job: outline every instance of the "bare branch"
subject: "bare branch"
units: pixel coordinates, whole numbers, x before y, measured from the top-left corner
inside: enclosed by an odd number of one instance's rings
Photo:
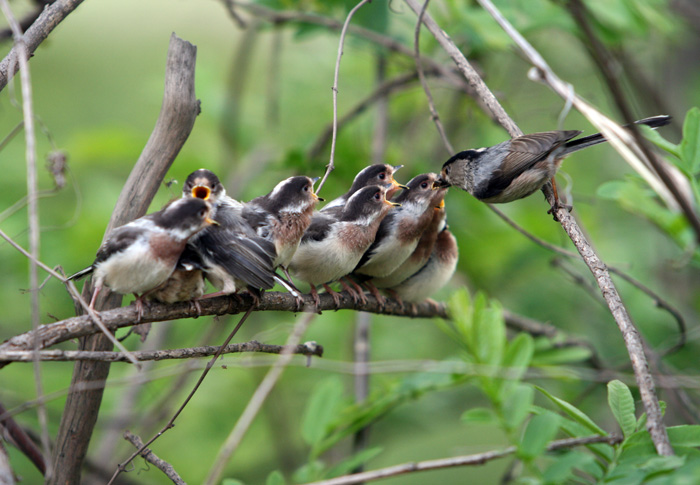
[[[173,466],[153,453],[151,450],[145,447],[141,438],[127,430],[124,434],[124,438],[130,442],[135,447],[140,450],[139,454],[148,462],[152,464],[162,471],[171,481],[177,485],[186,485],[186,483],[175,470]]]
[[[194,69],[196,57],[196,47],[172,34],[167,61],[163,102],[160,114],[153,132],[129,177],[117,203],[107,231],[145,214],[166,173],[188,136],[199,113],[199,104],[194,91]],[[85,391],[80,389],[85,383],[93,381],[105,382],[109,371],[109,362],[76,362],[70,391],[65,407],[56,442],[55,464],[53,477],[49,484],[79,483],[82,465],[97,417],[103,393],[103,386]],[[112,350],[112,342],[103,335],[87,337],[81,341],[81,348],[95,351]],[[111,307],[120,306],[121,296],[109,300]],[[99,299],[97,304],[103,309],[103,300]],[[59,0],[54,5],[64,3]],[[90,291],[87,284],[85,291]]]
[[[352,475],[348,475],[326,480],[314,482],[306,485],[348,485],[383,479],[389,477],[410,473],[463,466],[478,466],[493,460],[514,454],[518,449],[514,446],[502,450],[455,457],[417,462],[412,462]],[[547,448],[550,452],[574,447],[599,443],[606,443],[612,446],[623,441],[621,436],[609,435],[611,436],[592,436],[581,438],[569,438],[551,442]]]
[[[93,351],[42,350],[38,353],[40,361],[92,361],[115,362],[130,362],[122,352]],[[220,350],[220,346],[202,346],[200,347],[146,351],[135,351],[131,353],[139,362],[208,357],[214,355]],[[285,350],[285,346],[264,344],[254,340],[246,343],[230,344],[221,350],[221,354],[248,352],[278,354]],[[0,362],[30,362],[35,351],[11,350],[0,351]],[[323,347],[319,345],[311,347],[301,344],[290,350],[294,354],[322,357]]]
[[[1,441],[0,442],[0,485],[16,485],[15,477],[10,461],[9,457]]]
[[[337,57],[335,66],[334,81],[332,88],[333,108],[333,132],[331,142],[331,147],[329,161],[326,171],[322,179],[319,183],[316,190],[317,194],[321,190],[330,173],[334,170],[334,159],[337,135],[337,131],[338,109],[337,105],[338,85],[340,62],[343,54],[344,42],[348,27],[353,16],[362,6],[371,0],[361,0],[358,4],[349,11],[340,34]]]
[[[37,19],[25,33],[24,38],[26,46],[26,55],[23,59],[27,60],[60,22],[81,4],[83,0],[57,0],[56,2],[46,7]],[[18,60],[20,55],[19,50],[16,45],[0,63],[0,91],[5,88],[10,79],[13,77],[19,67]]]
[[[31,78],[28,59],[29,55],[24,35],[19,24],[13,14],[7,0],[0,0],[0,5],[13,33],[14,42],[13,49],[17,50],[19,63],[22,99],[22,105],[26,150],[27,190],[30,257],[29,272],[29,283],[31,295],[31,319],[32,329],[36,330],[40,323],[40,312],[38,266],[36,262],[39,258],[40,244],[40,233],[38,203],[38,178],[36,160],[36,143]],[[47,469],[51,470],[50,457],[51,453],[48,426],[48,417],[46,408],[42,403],[37,408],[38,420],[40,425],[42,448],[47,461],[49,461]],[[41,368],[37,353],[38,342],[35,340],[33,366],[35,385],[38,399],[43,396],[43,388],[41,376]]]

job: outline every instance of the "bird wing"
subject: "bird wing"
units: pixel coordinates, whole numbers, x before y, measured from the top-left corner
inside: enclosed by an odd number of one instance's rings
[[[334,219],[326,214],[317,213],[313,215],[311,223],[302,237],[302,243],[310,240],[317,241],[321,241],[325,239],[330,232]]]
[[[487,198],[496,195],[505,189],[517,178],[539,161],[544,159],[555,149],[582,132],[574,130],[567,131],[552,131],[535,133],[521,136],[505,142],[499,147],[493,147],[495,157],[501,156],[498,149],[506,151],[501,162],[488,179],[488,184],[485,189],[479,191],[480,198]]]
[[[256,236],[248,237],[241,236],[231,231],[215,227],[204,231],[193,244],[195,248],[203,257],[208,265],[213,264],[224,268],[227,273],[253,287],[269,289],[274,286],[273,262],[276,255],[274,246],[270,241]]]
[[[135,227],[129,224],[119,227],[112,231],[108,237],[98,250],[94,264],[102,262],[112,255],[123,251],[137,241],[144,234],[144,230],[139,227]]]

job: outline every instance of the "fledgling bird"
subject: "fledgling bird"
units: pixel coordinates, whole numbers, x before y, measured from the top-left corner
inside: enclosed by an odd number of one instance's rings
[[[438,236],[445,225],[446,214],[444,200],[446,189],[443,189],[436,194],[437,205],[432,206],[432,216],[430,222],[421,236],[416,247],[409,257],[397,268],[393,272],[386,276],[369,280],[376,288],[390,288],[398,285],[413,275],[421,269],[429,259]]]
[[[363,279],[386,277],[399,267],[411,254],[415,249],[420,238],[432,219],[434,206],[440,203],[436,201],[444,196],[445,189],[434,187],[434,183],[437,179],[437,174],[427,173],[416,176],[408,182],[408,190],[403,191],[395,200],[401,206],[390,212],[381,224],[374,241],[359,262],[353,273]]]
[[[136,297],[136,305],[140,321],[143,314],[143,298],[156,288],[165,283],[173,272],[179,259],[189,239],[203,229],[215,223],[210,217],[212,210],[210,203],[200,199],[176,200],[161,210],[142,217],[117,228],[112,231],[98,250],[96,258],[91,266],[69,277],[69,279],[79,278],[94,272],[94,289],[89,308],[94,308],[96,298],[105,285],[112,291],[123,294],[133,293]]]
[[[552,131],[523,135],[490,147],[463,151],[456,154],[443,164],[438,185],[442,187],[454,185],[470,193],[479,200],[488,203],[506,203],[528,196],[542,188],[547,181],[553,178],[565,157],[576,151],[607,141],[600,133],[572,140],[582,132],[578,130]],[[661,115],[634,122],[656,128],[669,124],[671,116]]]
[[[243,204],[228,196],[218,177],[212,171],[201,169],[190,174],[183,185],[183,198],[197,198],[209,201],[212,206],[212,217],[219,225],[210,227],[193,237],[189,244],[199,255],[203,263],[206,278],[220,291],[204,296],[204,298],[235,293],[242,288],[247,288],[257,298],[256,290],[273,288],[275,282],[274,263],[276,256],[274,244],[266,239],[258,236],[253,229],[242,216]]]
[[[429,258],[425,265],[412,276],[389,290],[399,301],[412,303],[417,303],[425,300],[449,282],[456,269],[458,258],[458,248],[456,239],[445,223],[436,240]]]
[[[203,296],[206,288],[204,277],[205,266],[200,256],[190,245],[187,244],[177,263],[175,270],[165,283],[149,293],[148,298],[155,301],[172,304],[177,302],[190,301],[199,314],[201,309],[197,300]]]
[[[309,284],[316,306],[320,306],[320,300],[316,289],[316,285],[323,285],[332,296],[339,307],[339,297],[327,285],[351,272],[374,240],[381,221],[397,204],[386,200],[387,188],[375,185],[362,188],[350,197],[338,217],[318,212],[313,215],[311,224],[305,233],[298,248],[291,261],[289,269],[295,277]]]
[[[350,188],[345,194],[327,203],[321,210],[321,212],[339,214],[347,201],[353,194],[364,187],[374,185],[385,186],[387,189],[386,199],[390,200],[395,193],[401,188],[405,189],[407,186],[399,184],[394,178],[394,174],[404,166],[402,165],[393,166],[388,164],[373,164],[363,169],[356,175]]]
[[[309,227],[314,209],[318,202],[323,200],[314,193],[313,185],[319,178],[314,179],[304,176],[293,176],[282,181],[268,194],[254,199],[244,204],[242,215],[259,236],[269,240],[274,244],[276,252],[274,267],[281,267],[285,273],[305,231]]]

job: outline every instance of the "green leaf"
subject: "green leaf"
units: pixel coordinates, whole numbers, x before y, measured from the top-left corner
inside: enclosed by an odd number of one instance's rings
[[[681,157],[685,165],[691,173],[696,174],[700,169],[700,108],[694,107],[687,112],[683,127],[683,139],[680,145],[681,153]]]
[[[268,476],[265,483],[267,485],[286,485],[286,481],[282,473],[278,470],[273,470]]]
[[[494,373],[499,369],[495,368],[500,365],[503,356],[503,352],[506,342],[506,337],[505,324],[500,306],[495,302],[490,305],[486,296],[482,293],[478,293],[475,298],[474,303],[474,316],[472,340],[475,346],[474,351],[479,362],[491,366]]]
[[[534,401],[534,389],[532,385],[528,384],[519,383],[504,397],[503,404],[503,408],[504,424],[508,430],[514,430],[518,428],[530,413],[532,405]]]
[[[324,463],[318,460],[314,460],[304,465],[295,471],[293,475],[293,481],[296,483],[304,483],[317,481],[322,479],[325,467]]]
[[[655,145],[661,149],[672,155],[679,160],[681,159],[681,152],[680,145],[675,144],[667,140],[657,131],[645,125],[638,125],[644,134],[645,137]]]
[[[228,478],[226,478],[222,480],[222,485],[244,485],[246,484],[242,481],[237,479]]]
[[[342,382],[339,378],[333,377],[321,381],[315,388],[309,399],[302,421],[302,425],[301,434],[306,443],[313,446],[323,439],[326,435],[329,423],[335,418],[342,403],[344,390]]]
[[[618,380],[614,380],[609,382],[607,386],[608,390],[608,403],[622,431],[625,438],[633,434],[636,428],[635,406],[633,397],[629,389],[625,384]]]
[[[541,455],[545,450],[556,434],[559,428],[560,418],[555,415],[539,415],[532,418],[527,425],[522,441],[518,444],[518,456],[525,460],[531,460]]]
[[[532,366],[556,365],[576,363],[579,363],[586,360],[591,357],[591,350],[585,347],[579,346],[570,346],[568,347],[554,348],[539,352],[532,358]]]
[[[544,471],[543,476],[545,483],[567,483],[574,478],[573,470],[587,468],[594,464],[595,459],[591,454],[578,451],[570,451],[556,457],[556,460]]]
[[[494,424],[497,420],[494,411],[488,408],[477,407],[468,410],[463,413],[460,418],[462,422],[469,423]]]
[[[374,447],[362,451],[337,464],[326,473],[325,478],[332,478],[345,475],[352,473],[352,471],[376,457],[384,450],[380,447]]]
[[[527,370],[534,353],[534,340],[529,334],[521,333],[511,341],[508,346],[501,365],[503,366],[509,380],[520,380]]]
[[[678,426],[668,427],[667,430],[671,444],[674,446],[685,446],[696,447],[700,446],[700,425],[680,425]]]
[[[606,436],[608,433],[598,426],[591,418],[571,404],[552,395],[548,391],[538,386],[534,387],[547,397],[564,412],[576,421],[595,433]]]
[[[459,333],[461,340],[469,349],[473,349],[473,342],[471,341],[472,329],[472,315],[470,295],[466,289],[461,289],[453,293],[450,298],[448,303],[449,309],[449,313],[452,318],[455,325],[455,329]]]

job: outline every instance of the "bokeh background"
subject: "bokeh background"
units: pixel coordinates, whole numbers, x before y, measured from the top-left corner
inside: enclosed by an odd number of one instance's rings
[[[204,166],[218,173],[234,197],[247,200],[270,191],[280,179],[296,174],[321,176],[328,161],[329,144],[313,159],[308,152],[332,119],[332,87],[339,31],[295,22],[275,25],[237,7],[248,27],[241,29],[222,1],[94,0],[82,3],[45,41],[30,61],[40,169],[41,260],[51,266],[61,265],[68,274],[92,262],[121,188],[149,136],[160,109],[166,53],[171,32],[197,45],[196,92],[203,108],[192,133],[150,208],[154,211],[179,193],[187,173]],[[435,296],[439,301],[460,287],[483,292],[511,310],[590,341],[608,365],[630,376],[623,340],[583,265],[563,260],[520,235],[470,195],[453,188],[447,196],[448,221],[460,244],[459,269],[450,285]],[[576,154],[565,162],[560,180],[601,257],[639,279],[681,311],[688,324],[688,345],[664,360],[678,373],[697,376],[698,273],[695,247],[684,223],[676,217],[671,234],[627,203],[600,195],[607,183],[636,177],[610,146],[600,146]],[[665,112],[674,116],[674,126],[662,129],[662,135],[677,144],[686,112],[700,103],[700,35],[693,1],[586,1],[595,16],[597,33],[625,62],[623,85],[639,118]],[[356,313],[345,311],[318,316],[304,337],[324,345],[324,359],[295,359],[270,397],[227,469],[226,477],[261,484],[273,469],[290,476],[308,460],[309,447],[300,433],[309,398],[319,386],[340,386],[347,404],[353,402],[352,356]],[[441,385],[441,373],[425,373],[435,386],[410,393],[370,431],[370,444],[383,450],[367,468],[489,450],[508,443],[499,431],[485,426],[460,423],[460,414],[485,400],[470,384]],[[527,80],[528,66],[494,22],[474,2],[434,1],[429,11],[474,64],[525,133],[559,128],[595,131],[582,116],[573,111],[559,124],[563,102],[545,87]],[[153,448],[193,484],[203,479],[219,448],[272,361],[268,356],[225,355],[172,429]],[[134,397],[129,393],[136,374],[128,364],[113,364],[89,458],[110,470],[132,452],[119,435],[128,427],[145,438],[164,422],[189,391],[206,362],[158,362],[145,376],[149,382]],[[615,119],[621,119],[569,13],[559,1],[523,0],[495,2],[563,78],[588,100]],[[458,357],[460,349],[430,320],[371,316],[371,361],[393,364],[371,376],[371,392],[381,394],[412,387],[430,363]],[[421,84],[415,81],[390,95],[383,161],[406,166],[396,176],[401,183],[424,171],[437,171],[449,155],[439,140]],[[357,35],[348,35],[340,68],[338,105],[340,117],[375,90],[381,70],[386,80],[416,69],[409,56],[392,53]],[[587,352],[572,349],[540,353],[540,370],[567,368],[569,377],[539,378],[550,391],[573,401],[600,422],[613,426],[609,410],[604,406],[605,386],[586,364]],[[456,149],[486,146],[505,140],[508,134],[482,114],[474,102],[444,79],[428,78],[438,109]],[[27,194],[24,137],[22,132],[4,142],[0,154],[0,228],[27,248],[27,210],[20,201]],[[377,125],[376,103],[340,129],[335,169],[320,194],[328,200],[345,192],[356,172],[371,162]],[[0,341],[31,329],[27,260],[6,243],[0,241]],[[160,349],[218,344],[238,318],[203,318],[155,324],[149,340]],[[678,341],[677,323],[645,294],[620,280],[619,287],[637,325],[653,348],[661,351]],[[416,17],[402,2],[375,1],[361,9],[353,23],[382,33],[412,49]],[[571,248],[560,226],[553,222],[540,193],[502,208],[522,226],[545,241]],[[482,466],[388,479],[387,484],[495,482],[508,464],[503,461]],[[283,343],[298,315],[260,312],[252,316],[235,339]],[[36,398],[31,364],[14,364],[0,371],[0,401],[9,409]],[[53,396],[48,404],[51,436],[56,434],[73,366],[70,362],[41,365],[45,392]],[[343,21],[353,1],[259,1],[264,8],[312,13]],[[49,281],[41,291],[42,323],[74,315],[70,297],[57,281]],[[0,93],[0,140],[22,121],[17,82]],[[67,186],[58,191],[44,161],[57,150],[67,155]],[[161,473],[138,462],[127,478],[137,483],[169,483]],[[452,62],[425,30],[421,35],[421,53],[448,66]],[[41,479],[22,455],[9,449],[16,471],[30,484]],[[329,465],[351,453],[348,438],[320,458]],[[35,412],[31,409],[16,416],[20,423],[38,430]],[[19,18],[33,7],[27,1],[10,3]],[[125,399],[134,399],[133,415],[121,416]],[[142,348],[135,337],[128,338],[128,348]],[[1,45],[3,56],[12,46],[6,39]],[[147,415],[152,426],[138,422]]]

